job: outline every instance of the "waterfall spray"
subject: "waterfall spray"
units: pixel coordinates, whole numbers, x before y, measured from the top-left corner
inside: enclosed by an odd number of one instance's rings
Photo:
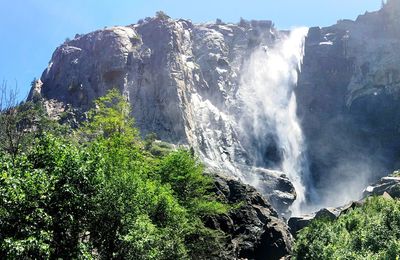
[[[271,49],[262,46],[253,52],[242,75],[242,82],[239,91],[239,96],[243,103],[243,110],[247,118],[246,122],[252,124],[251,128],[253,137],[260,142],[265,142],[265,133],[269,132],[275,136],[276,142],[282,154],[282,164],[279,166],[292,182],[296,190],[297,198],[291,209],[294,214],[299,214],[301,204],[305,202],[306,184],[308,176],[308,166],[304,154],[305,146],[302,131],[299,124],[296,112],[296,98],[293,90],[297,83],[298,72],[302,61],[304,50],[304,40],[308,30],[307,28],[299,28],[291,31],[289,35],[285,36]]]

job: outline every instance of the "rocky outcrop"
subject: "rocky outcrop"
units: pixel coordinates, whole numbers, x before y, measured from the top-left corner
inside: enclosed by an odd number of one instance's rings
[[[391,197],[394,198],[400,198],[400,177],[392,176],[387,176],[389,177],[384,177],[382,178],[376,183],[367,187],[364,191],[363,194],[364,197],[373,196],[381,196],[385,194],[385,193]]]
[[[288,224],[290,228],[290,230],[293,236],[296,236],[297,232],[306,227],[314,220],[317,219],[325,219],[334,220],[340,216],[343,211],[347,211],[350,208],[354,208],[356,204],[352,202],[352,203],[349,204],[343,207],[337,208],[324,208],[314,213],[296,217],[293,217],[288,220]]]
[[[221,253],[221,258],[232,259],[279,259],[290,254],[293,240],[286,224],[279,218],[277,213],[263,196],[252,187],[244,184],[228,177],[223,177],[220,175],[216,179],[216,192],[223,201],[238,207],[226,215],[212,217],[208,219],[207,224],[210,228],[218,229],[223,231],[228,235],[226,247],[225,251]]]
[[[358,197],[365,186],[372,181],[376,180],[387,172],[397,168],[400,156],[400,133],[399,129],[400,115],[400,69],[400,37],[399,30],[400,0],[389,0],[381,10],[359,16],[355,21],[343,20],[330,27],[322,28],[311,28],[306,40],[304,61],[296,90],[299,114],[301,119],[303,131],[307,140],[313,184],[320,198],[319,204],[339,206],[348,199]],[[339,200],[333,194],[344,194],[343,199]]]

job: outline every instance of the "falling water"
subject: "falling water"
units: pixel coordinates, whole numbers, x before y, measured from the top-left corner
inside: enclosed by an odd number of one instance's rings
[[[307,28],[299,28],[291,31],[289,35],[283,37],[273,48],[261,47],[252,54],[242,75],[242,82],[239,91],[239,96],[243,103],[247,125],[250,121],[253,137],[260,142],[264,141],[266,131],[272,133],[278,146],[282,153],[282,162],[280,168],[288,177],[292,182],[296,190],[297,198],[291,209],[294,215],[300,213],[300,205],[305,202],[305,185],[307,181],[308,171],[308,165],[303,153],[305,148],[302,131],[300,127],[296,112],[296,98],[293,90],[297,83],[298,72],[301,64],[304,50],[304,40],[308,30]]]

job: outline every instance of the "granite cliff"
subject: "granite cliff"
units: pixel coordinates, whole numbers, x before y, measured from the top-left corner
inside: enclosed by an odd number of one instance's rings
[[[391,0],[386,3],[381,10],[359,16],[355,21],[341,20],[335,25],[324,28],[310,28],[306,41],[304,61],[296,90],[300,120],[307,142],[309,159],[313,181],[310,186],[315,187],[318,197],[314,203],[321,205],[338,206],[360,196],[364,187],[397,168],[400,156],[399,108],[400,86],[400,0]]]
[[[398,166],[400,146],[399,122],[400,56],[400,0],[390,0],[378,11],[359,16],[355,21],[343,20],[332,26],[324,28],[311,27],[305,38],[304,50],[298,47],[302,39],[293,40],[293,32],[276,30],[271,21],[241,21],[237,24],[222,22],[195,24],[188,20],[174,20],[161,13],[153,18],[147,18],[131,25],[105,28],[85,35],[78,35],[57,48],[39,82],[31,90],[30,99],[40,96],[48,100],[49,111],[58,112],[71,109],[85,111],[92,105],[91,101],[115,87],[122,91],[133,105],[133,115],[143,135],[154,132],[161,140],[192,147],[211,170],[227,174],[254,186],[267,197],[281,214],[287,214],[291,204],[298,198],[311,203],[311,207],[324,205],[337,206],[360,196],[364,187]],[[274,61],[282,62],[282,58],[286,59],[282,67],[285,71],[284,76],[275,71],[279,77],[268,77],[269,70],[261,69]],[[265,81],[266,91],[250,88],[243,92],[243,86],[253,85]],[[296,117],[296,110],[300,120],[282,124],[280,118]],[[297,51],[292,53],[283,48],[288,39],[292,43],[287,49]],[[292,129],[296,134],[285,138],[287,129]],[[278,97],[271,87],[278,89],[285,87]],[[297,79],[296,65],[303,60]],[[248,98],[253,92],[255,99]],[[287,98],[276,103],[283,96]],[[294,160],[288,167],[283,166]],[[278,111],[275,107],[284,108]]]
[[[218,171],[224,171],[235,177],[258,186],[263,193],[269,197],[277,209],[284,213],[296,197],[294,187],[284,173],[267,166],[278,163],[279,157],[273,138],[260,144],[261,149],[254,149],[254,144],[260,141],[250,136],[241,125],[243,121],[244,101],[237,98],[239,87],[241,83],[241,72],[246,65],[252,53],[261,46],[265,49],[286,37],[289,33],[277,31],[271,21],[242,21],[238,24],[226,24],[221,22],[202,24],[194,24],[188,20],[173,20],[161,14],[154,18],[147,18],[133,25],[107,28],[84,35],[79,35],[57,48],[52,57],[48,67],[43,73],[41,80],[31,91],[30,98],[40,95],[50,101],[49,110],[64,111],[67,107],[84,111],[92,105],[92,100],[105,94],[109,89],[118,88],[126,95],[133,107],[133,115],[142,134],[156,133],[158,138],[175,144],[188,145],[196,151],[209,167]],[[262,176],[255,179],[253,175]]]

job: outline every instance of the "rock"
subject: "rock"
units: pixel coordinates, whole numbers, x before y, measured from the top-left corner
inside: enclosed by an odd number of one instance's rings
[[[391,196],[386,192],[384,192],[382,196],[384,198],[389,200],[393,200],[393,197]]]
[[[249,183],[255,187],[263,194],[267,197],[275,209],[279,212],[281,216],[285,217],[290,216],[289,206],[295,201],[297,195],[295,189],[293,185],[283,172],[270,170],[262,168],[252,168],[250,171],[252,176],[258,176],[253,180],[249,178]]]
[[[28,95],[28,99],[35,101],[37,101],[41,99],[42,98],[41,94],[41,90],[43,85],[42,81],[40,79],[32,81],[32,85],[30,91]]]
[[[360,195],[354,191],[362,190],[369,182],[382,176],[382,173],[391,171],[399,164],[400,136],[398,124],[400,120],[400,99],[400,35],[399,30],[400,5],[398,0],[391,0],[381,10],[360,15],[355,21],[343,20],[332,26],[323,28],[311,28],[305,43],[305,54],[297,88],[295,89],[297,97],[298,111],[307,143],[311,168],[313,176],[313,182],[320,199],[335,206],[345,203],[345,200],[339,201],[335,198],[331,198],[331,193],[342,193],[354,198]],[[354,182],[355,177],[358,181]]]
[[[353,201],[344,206],[340,208],[340,215],[345,214],[349,211],[354,209],[358,207],[360,207],[364,204],[364,200],[359,200],[361,201]]]
[[[382,178],[376,183],[370,186],[369,186],[364,190],[363,195],[364,197],[373,196],[377,196],[384,195],[385,193],[389,196],[395,198],[400,198],[400,177],[395,177],[387,176],[389,177],[384,177]]]
[[[290,228],[291,233],[292,233],[294,237],[297,233],[297,232],[309,225],[312,220],[317,219],[325,219],[334,220],[341,215],[341,210],[338,208],[323,208],[313,214],[310,214],[298,217],[293,217],[289,219],[288,224]]]
[[[290,230],[293,236],[296,236],[297,232],[304,228],[308,226],[310,222],[314,219],[314,215],[303,215],[305,216],[297,217],[291,217],[288,222],[288,224],[290,228]]]
[[[333,220],[337,218],[340,214],[340,210],[335,208],[324,208],[320,210],[315,214],[315,218],[318,219],[328,219]]]
[[[279,218],[277,213],[263,196],[252,187],[244,184],[236,180],[219,175],[215,177],[216,189],[216,193],[220,195],[221,199],[230,204],[238,204],[241,206],[226,215],[211,217],[207,220],[207,224],[210,228],[219,229],[228,234],[228,239],[226,247],[226,251],[222,253],[226,259],[279,259],[290,254],[293,240],[286,224]]]

